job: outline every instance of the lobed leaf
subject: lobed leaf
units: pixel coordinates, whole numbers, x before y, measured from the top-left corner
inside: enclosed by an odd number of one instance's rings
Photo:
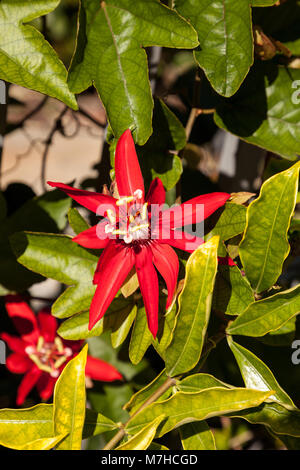
[[[135,2],[128,0],[108,0],[101,2],[97,0],[82,0],[79,16],[79,25],[76,51],[72,63],[69,74],[69,85],[72,92],[79,93],[94,84],[106,109],[109,121],[116,139],[128,128],[132,129],[137,143],[143,145],[152,133],[151,123],[153,104],[147,70],[147,57],[144,48],[155,45],[164,47],[179,48],[192,48],[197,46],[198,42],[196,33],[192,27],[174,11],[154,0],[142,0]]]
[[[0,6],[0,25],[1,29],[0,48],[0,76],[3,80],[35,90],[58,99],[62,101],[72,108],[77,109],[76,99],[67,86],[67,71],[54,50],[39,31],[31,25],[25,24],[41,16],[48,14],[57,7],[60,2],[59,0],[48,0],[44,2],[40,0],[31,0],[30,2],[23,0],[2,0]]]
[[[249,0],[225,0],[221,2],[213,2],[210,0],[176,0],[175,5],[178,12],[190,21],[197,31],[200,43],[200,47],[193,53],[197,62],[204,71],[213,88],[220,94],[228,97],[234,94],[239,88],[246,76],[253,62],[253,42],[251,20],[251,10]]]

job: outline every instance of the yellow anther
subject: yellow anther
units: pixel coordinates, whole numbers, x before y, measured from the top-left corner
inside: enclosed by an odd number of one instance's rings
[[[116,230],[115,230],[111,233],[114,235],[127,235],[127,231],[123,231],[118,229]]]
[[[113,210],[109,209],[107,209],[107,216],[111,224],[115,224],[116,220],[115,214]]]
[[[58,353],[62,353],[64,352],[64,348],[61,338],[57,337],[55,337],[54,342],[56,346],[58,351],[60,352]]]
[[[34,354],[30,354],[29,356],[32,361],[36,364],[39,369],[49,373],[51,373],[52,369],[48,366],[42,363],[38,357]]]
[[[147,201],[143,206],[142,213],[141,213],[143,221],[145,218],[146,220],[148,210],[147,209],[148,205]]]
[[[130,223],[133,223],[135,221],[135,217],[132,215],[130,215],[129,218]]]
[[[130,232],[134,232],[144,228],[148,228],[149,226],[148,222],[147,224],[144,224],[138,225],[132,228],[130,228]]]
[[[64,356],[60,357],[59,360],[58,358],[54,364],[54,368],[57,369],[65,362],[67,358]]]
[[[130,196],[126,197],[123,197],[117,200],[116,205],[119,206],[124,204],[124,203],[133,201],[135,199],[134,196]]]
[[[39,351],[41,350],[44,344],[44,339],[41,335],[38,339],[36,350]]]

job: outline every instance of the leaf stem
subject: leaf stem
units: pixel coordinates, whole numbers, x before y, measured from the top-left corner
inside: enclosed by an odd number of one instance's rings
[[[132,415],[127,421],[127,422],[122,425],[117,433],[105,446],[102,450],[110,450],[114,448],[126,434],[126,427],[131,421],[134,417],[140,413],[147,407],[153,403],[161,396],[172,386],[176,384],[176,378],[168,377],[166,381],[142,404]]]

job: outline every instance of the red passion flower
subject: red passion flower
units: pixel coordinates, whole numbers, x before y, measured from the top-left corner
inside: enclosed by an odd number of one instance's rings
[[[47,400],[51,397],[55,383],[66,364],[78,353],[84,341],[66,341],[57,335],[57,320],[45,309],[40,311],[37,316],[33,312],[27,303],[23,301],[21,297],[16,295],[6,296],[6,308],[9,316],[12,320],[20,336],[14,336],[4,332],[0,336],[6,343],[13,353],[7,357],[6,366],[12,373],[25,374],[19,386],[17,394],[17,405],[22,405],[32,388],[36,386],[41,398]],[[121,374],[111,365],[99,359],[88,356],[85,370],[86,376],[94,380],[111,381],[123,379]]]
[[[103,218],[98,224],[74,237],[73,241],[86,248],[104,249],[99,259],[93,281],[97,286],[90,308],[89,330],[101,319],[131,270],[135,267],[146,310],[149,330],[156,337],[158,326],[159,287],[157,271],[162,275],[168,289],[167,310],[172,303],[176,287],[179,267],[178,257],[172,247],[191,252],[204,242],[202,238],[182,230],[183,226],[199,223],[209,216],[227,201],[231,194],[219,192],[198,196],[180,205],[163,210],[165,199],[165,191],[160,178],[154,178],[145,196],[144,182],[130,129],[126,130],[118,140],[115,156],[115,176],[118,194],[118,199],[106,194],[76,189],[62,183],[48,182],[51,186],[62,190],[80,204]]]

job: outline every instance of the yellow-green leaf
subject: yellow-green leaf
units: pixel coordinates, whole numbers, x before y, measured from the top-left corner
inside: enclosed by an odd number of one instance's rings
[[[277,280],[282,270],[282,265],[290,250],[289,244],[287,238],[287,234],[295,206],[297,193],[299,172],[299,162],[290,168],[269,178],[262,186],[259,197],[249,205],[247,212],[246,229],[240,247],[240,256],[246,275],[254,289],[258,293],[266,290],[272,286]]]
[[[116,448],[116,450],[144,450],[148,448],[152,441],[155,436],[157,428],[163,419],[165,415],[161,415],[153,420],[151,423],[146,426],[140,431],[129,439],[128,441]]]
[[[232,341],[231,337],[228,337],[228,343],[235,357],[242,375],[246,387],[263,391],[272,390],[276,393],[270,397],[270,399],[291,407],[295,407],[294,403],[285,391],[279,385],[270,369],[256,356],[251,352],[239,344]]]
[[[216,450],[216,445],[213,433],[205,421],[199,422],[194,422],[183,425],[179,428],[181,439],[182,445],[184,450]]]
[[[170,398],[162,402],[152,404],[133,418],[127,426],[127,429],[130,434],[134,434],[143,428],[155,418],[164,413],[166,417],[159,427],[156,436],[160,437],[166,433],[179,426],[194,421],[201,421],[214,416],[220,416],[235,411],[258,406],[270,396],[273,392],[263,392],[242,388],[234,388],[230,389],[220,388],[211,388],[195,393],[190,393],[178,392]]]
[[[292,318],[300,312],[300,284],[295,287],[253,303],[232,322],[227,329],[228,333],[235,335],[244,335],[256,337],[263,336],[272,331],[276,331]]]
[[[53,438],[53,404],[40,404],[31,408],[23,409],[0,409],[0,445],[14,449],[21,449],[29,443],[38,439],[39,438]]]
[[[80,450],[84,423],[85,419],[86,402],[85,379],[85,370],[88,346],[86,345],[79,354],[68,363],[61,374],[56,384],[54,394],[54,430],[56,434],[61,434],[68,433],[68,436],[58,446],[59,449],[68,450]]]
[[[174,332],[172,341],[167,349],[165,354],[167,374],[173,376],[186,372],[194,367],[199,360],[202,349],[210,314],[212,295],[217,268],[217,253],[219,241],[219,237],[214,237],[194,251],[188,260],[186,267],[186,276],[183,289],[179,297],[179,310],[177,318],[177,323]]]
[[[19,449],[21,450],[50,450],[54,448],[62,439],[66,437],[66,434],[62,434],[54,437],[48,438],[43,438],[37,439],[24,445],[24,446]]]
[[[141,361],[144,355],[148,348],[151,344],[152,340],[152,335],[148,328],[146,313],[144,307],[137,308],[138,309],[134,324],[133,330],[131,336],[129,348],[129,356],[132,363],[136,365]]]

